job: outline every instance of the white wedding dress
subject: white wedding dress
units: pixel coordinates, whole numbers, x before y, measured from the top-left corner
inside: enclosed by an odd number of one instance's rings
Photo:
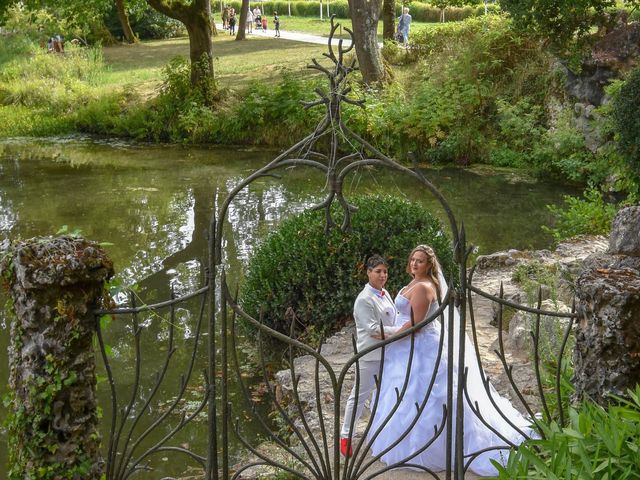
[[[439,315],[414,335],[414,349],[411,355],[411,335],[385,346],[384,363],[379,395],[368,435],[372,453],[381,456],[381,460],[388,465],[396,464],[417,465],[436,472],[446,469],[446,429],[443,405],[447,404],[447,329],[442,327]],[[492,398],[506,418],[527,436],[536,436],[531,427],[531,422],[522,416],[506,398],[502,397],[489,385],[491,400],[482,382],[478,364],[473,355],[471,343],[465,335],[466,348],[465,363],[468,368],[467,387],[472,404],[478,403],[482,417],[498,432],[516,446],[525,439],[496,409],[491,402]],[[497,469],[490,463],[492,459],[504,465],[508,459],[509,449],[507,442],[486,426],[474,413],[465,400],[464,417],[464,465],[469,460],[468,456],[491,447],[506,447],[483,452],[470,463],[470,469],[479,475],[488,476],[497,474]],[[408,299],[399,294],[395,301],[398,313],[396,323],[398,327],[411,319],[411,307]],[[455,401],[458,347],[456,346],[454,358],[453,423],[452,430],[455,434]],[[437,302],[433,302],[428,313],[428,319],[439,309]],[[443,335],[442,353],[438,363],[438,352]],[[404,395],[399,403],[397,392],[402,393],[404,387]],[[434,440],[436,429],[441,432]],[[447,309],[442,320],[447,321]],[[456,342],[458,335],[453,335]],[[419,414],[416,405],[421,409]]]

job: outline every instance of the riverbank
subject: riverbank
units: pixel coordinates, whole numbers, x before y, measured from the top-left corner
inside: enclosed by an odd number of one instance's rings
[[[556,268],[563,273],[563,278],[574,278],[578,273],[585,258],[592,254],[605,251],[608,246],[607,238],[599,237],[581,237],[559,244],[555,250],[524,251],[510,250],[479,257],[473,282],[474,286],[488,293],[498,295],[502,284],[505,297],[514,300],[519,298],[525,305],[527,295],[518,279],[520,270],[533,264]],[[494,352],[497,347],[498,329],[494,326],[496,315],[495,309],[489,300],[473,294],[475,329],[478,350],[486,373],[499,393],[512,401],[517,408],[523,411],[523,407],[509,381],[500,361]],[[520,324],[514,321],[512,327],[505,332],[506,361],[513,366],[514,379],[525,400],[532,405],[539,405],[535,376],[530,353],[522,342],[523,331]],[[306,421],[314,437],[322,438],[315,384],[316,360],[308,355],[294,359],[295,374],[299,379],[296,391],[301,403]],[[355,330],[352,322],[321,345],[321,353],[337,374],[353,353],[352,340]],[[319,378],[322,418],[327,428],[327,442],[332,442],[331,429],[334,420],[333,411],[334,397],[329,376],[321,370]],[[278,401],[293,404],[294,390],[290,369],[276,372],[275,382]],[[377,478],[403,480],[426,478],[426,474],[402,471],[393,471]],[[274,471],[266,467],[256,467],[243,473],[242,479],[268,478]],[[347,375],[342,397],[343,403],[354,380],[353,368]],[[282,456],[273,445],[265,443],[262,447],[276,458],[282,460]],[[365,414],[356,429],[361,433],[366,426],[367,418]],[[369,470],[373,473],[384,466],[377,461]],[[555,304],[559,310],[563,309],[558,298]],[[295,424],[302,429],[299,415]],[[472,479],[479,477],[469,474],[466,478]]]
[[[612,216],[602,192],[613,198],[637,198],[637,172],[615,147],[610,105],[597,110],[585,100],[575,99],[568,85],[569,73],[540,40],[513,29],[509,18],[495,14],[449,24],[433,25],[412,35],[412,49],[405,50],[389,42],[381,51],[389,67],[389,83],[373,88],[363,85],[356,70],[345,86],[352,90],[348,97],[364,101],[363,108],[342,102],[341,119],[350,130],[380,151],[403,162],[409,158],[429,164],[487,165],[520,169],[536,176],[576,186],[600,185],[569,206],[575,210],[560,237],[584,233],[605,233]],[[330,71],[335,67],[324,55],[326,47],[255,33],[249,41],[237,42],[223,31],[214,42],[214,78],[207,92],[192,88],[187,39],[172,39],[104,49],[71,47],[62,55],[50,55],[34,44],[7,41],[0,45],[0,58],[6,58],[6,67],[0,75],[0,114],[5,120],[0,127],[0,137],[44,137],[79,133],[157,143],[239,145],[286,148],[316,128],[326,112],[321,104],[305,111],[301,104],[318,100],[317,91],[327,93],[328,83],[324,76],[304,67],[315,57]],[[351,50],[343,60],[350,63],[354,54]],[[573,79],[574,90],[584,79]],[[494,58],[486,59],[486,52],[493,52]]]

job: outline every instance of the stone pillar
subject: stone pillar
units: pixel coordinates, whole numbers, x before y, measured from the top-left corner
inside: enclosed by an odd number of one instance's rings
[[[615,218],[610,238],[609,250],[605,253],[592,255],[586,259],[582,272],[576,284],[577,306],[579,317],[576,329],[576,343],[574,353],[574,385],[576,389],[575,400],[590,398],[603,405],[609,402],[608,395],[626,396],[626,392],[640,383],[640,205],[622,209]]]
[[[64,236],[36,238],[7,245],[0,256],[0,275],[13,300],[15,315],[11,324],[9,358],[11,398],[8,441],[9,445],[8,479],[40,478],[86,480],[99,480],[105,468],[101,457],[96,396],[95,358],[92,343],[95,327],[92,311],[101,299],[105,281],[113,275],[113,264],[97,244],[78,237]]]

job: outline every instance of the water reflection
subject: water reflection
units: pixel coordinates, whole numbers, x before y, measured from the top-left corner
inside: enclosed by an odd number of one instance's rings
[[[0,240],[53,234],[66,224],[70,231],[79,229],[86,238],[114,244],[106,247],[114,262],[118,278],[125,285],[137,284],[141,301],[152,303],[196,290],[203,282],[208,230],[213,206],[219,207],[226,196],[241,180],[273,158],[275,152],[130,144],[79,139],[60,139],[55,141],[26,142],[16,141],[0,144]],[[525,182],[509,174],[485,174],[464,170],[427,170],[426,175],[441,189],[459,219],[464,221],[469,238],[485,253],[499,249],[547,247],[552,240],[539,229],[550,220],[544,204],[559,202],[566,190],[554,185]],[[224,239],[224,262],[230,277],[239,281],[257,243],[284,218],[313,204],[323,197],[324,180],[315,169],[293,168],[281,172],[282,179],[264,178],[242,190],[230,205]],[[411,179],[366,168],[355,172],[345,185],[346,193],[387,192],[424,203],[444,220],[443,209]],[[129,323],[113,321],[108,330],[108,338],[119,383],[119,394],[125,396],[131,385],[131,371],[135,353],[131,343],[132,328]],[[150,315],[140,319],[145,329],[143,346],[149,370],[144,372],[151,379],[167,352],[166,341],[169,335],[169,320]],[[175,387],[184,368],[189,363],[189,352],[194,340],[198,307],[177,309],[173,322],[180,342],[174,361],[182,367],[172,371],[169,383]],[[4,393],[7,376],[7,320],[2,316],[0,326],[5,332],[0,338],[0,394]],[[183,441],[202,448],[207,442],[203,425],[184,433]],[[0,478],[4,476],[6,448],[0,438]],[[165,402],[175,394],[175,388],[166,387],[159,393]],[[197,372],[205,366],[206,354],[201,352],[197,360]],[[201,393],[195,387],[189,401],[196,402]],[[101,403],[107,400],[105,384],[101,387]]]

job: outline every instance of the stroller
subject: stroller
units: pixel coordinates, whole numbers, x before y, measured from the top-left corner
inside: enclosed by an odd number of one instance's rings
[[[262,29],[262,24],[261,19],[262,19],[261,15],[257,15],[255,18],[255,28],[258,29]]]

